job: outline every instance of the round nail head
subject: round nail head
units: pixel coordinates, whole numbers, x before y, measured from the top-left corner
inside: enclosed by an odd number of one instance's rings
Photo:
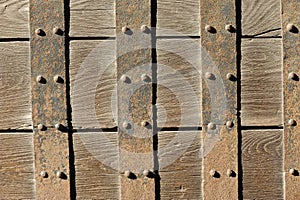
[[[215,177],[217,174],[216,170],[212,169],[213,170],[210,170],[209,174],[210,172],[210,176]]]
[[[211,33],[211,31],[212,33],[214,28],[212,26],[208,25],[206,25],[205,28],[206,31]]]
[[[144,33],[146,33],[149,29],[146,25],[142,25],[141,27],[141,31]]]
[[[228,169],[227,172],[228,177],[233,177],[234,173],[234,171],[230,169]]]
[[[41,173],[40,171],[40,176],[44,178],[48,177],[47,176],[47,172],[43,171]]]
[[[55,124],[55,128],[58,130],[61,129],[62,125],[58,123],[59,124]]]
[[[60,28],[56,27],[53,28],[53,33],[56,34],[60,34],[62,32]]]
[[[228,80],[234,80],[234,75],[230,73],[227,73],[226,78]]]
[[[288,78],[292,80],[294,80],[296,78],[296,74],[293,72],[292,72],[288,74]]]
[[[38,124],[38,128],[39,130],[43,130],[44,129],[44,125],[42,124]]]
[[[213,123],[209,123],[208,125],[208,129],[212,130],[215,129],[215,124]]]
[[[296,27],[292,24],[288,24],[287,26],[287,30],[290,32],[292,32],[294,29]]]
[[[37,76],[36,80],[38,83],[42,83],[43,79],[43,77],[39,75],[40,76]]]
[[[234,29],[233,25],[229,24],[225,26],[225,28],[228,32],[232,32]]]
[[[127,121],[124,121],[122,125],[123,125],[123,128],[128,129],[129,129],[130,125]]]
[[[295,126],[296,125],[296,121],[294,119],[290,119],[288,122],[289,125],[291,126]]]
[[[145,176],[149,176],[151,172],[149,171],[151,170],[147,170],[147,169],[143,171],[143,175]]]
[[[149,82],[150,81],[150,77],[146,74],[142,74],[141,79],[141,80],[145,82]]]
[[[232,128],[234,125],[233,121],[227,121],[226,124],[227,129],[228,128]]]
[[[55,75],[53,79],[54,81],[54,82],[58,83],[62,83],[63,81],[62,77],[58,75],[56,75],[56,77]]]
[[[146,127],[148,124],[148,122],[146,121],[142,121],[141,124],[142,127]]]
[[[124,172],[124,176],[129,177],[127,178],[131,177],[131,173],[132,175],[131,171],[127,170]]]
[[[128,27],[127,26],[123,26],[125,27],[122,27],[122,32],[125,33],[128,31]]]
[[[62,176],[62,172],[58,171],[56,173],[56,177],[61,178]]]
[[[291,175],[295,175],[296,174],[296,170],[292,168],[290,170],[289,168],[289,172]]]
[[[120,79],[121,79],[122,82],[127,82],[128,78],[126,75],[122,75]]]
[[[205,78],[208,79],[212,79],[213,78],[213,74],[210,72],[206,72],[205,74]]]
[[[42,29],[39,28],[35,30],[35,34],[41,36],[43,32]]]

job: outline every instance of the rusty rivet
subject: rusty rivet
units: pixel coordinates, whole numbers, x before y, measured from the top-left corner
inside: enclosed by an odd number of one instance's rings
[[[144,33],[149,33],[150,31],[150,30],[147,25],[142,25],[141,27],[141,31]]]
[[[205,28],[206,31],[210,33],[214,33],[215,32],[215,28],[210,25],[206,25]]]
[[[227,73],[226,78],[227,80],[234,81],[236,79],[234,75],[230,73]]]
[[[208,79],[213,79],[214,75],[210,72],[206,72],[205,74],[205,78]]]
[[[295,126],[296,125],[296,121],[294,119],[290,119],[288,122],[289,125],[291,126]]]
[[[149,123],[146,121],[142,121],[141,124],[142,127],[146,127]]]
[[[124,177],[125,176],[129,178],[132,176],[132,172],[128,170],[127,169],[124,173]]]
[[[42,124],[38,124],[38,129],[40,130],[44,130],[45,126]]]
[[[53,77],[54,82],[59,83],[64,83],[64,81],[62,77],[58,75],[57,75]]]
[[[215,178],[219,178],[220,175],[219,174],[216,170],[212,169],[211,171],[210,169],[210,173],[209,171],[210,176]]]
[[[286,29],[290,32],[294,32],[294,31],[296,28],[294,25],[289,23],[286,28],[288,28]]]
[[[141,79],[142,81],[146,82],[150,82],[150,77],[146,74],[142,74]]]
[[[297,76],[294,72],[292,72],[288,74],[288,78],[292,80],[295,80]]]
[[[40,28],[39,28],[35,30],[35,34],[39,36],[45,36],[45,32]]]
[[[41,173],[40,171],[40,176],[44,178],[47,178],[48,177],[48,173],[44,171],[42,171]]]
[[[234,125],[233,121],[227,121],[226,124],[227,129],[228,128],[232,128]]]
[[[216,125],[215,124],[211,122],[211,123],[208,124],[208,129],[212,130],[215,129]]]
[[[228,177],[234,177],[235,176],[235,172],[233,170],[229,169],[228,168],[227,173]]]
[[[123,128],[128,129],[130,128],[130,124],[126,121],[124,121],[122,125],[123,125]]]
[[[232,24],[229,24],[225,26],[225,28],[228,32],[232,32],[231,33],[235,31],[235,29]]]
[[[122,32],[125,33],[130,29],[126,26],[125,26],[123,27],[122,28]]]

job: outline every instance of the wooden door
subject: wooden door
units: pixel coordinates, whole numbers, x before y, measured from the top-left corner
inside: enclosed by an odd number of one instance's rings
[[[298,131],[299,112],[299,52],[300,0],[204,0],[198,1],[186,0],[64,0],[1,0],[0,5],[0,163],[0,199],[225,199],[300,199],[299,190],[300,151]]]

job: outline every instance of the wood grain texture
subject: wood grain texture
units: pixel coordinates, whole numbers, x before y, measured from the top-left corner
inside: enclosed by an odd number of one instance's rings
[[[200,1],[186,0],[188,1],[176,0],[157,0],[157,35],[161,36],[172,35],[179,33],[191,36],[199,36],[200,26]],[[171,31],[162,31],[167,29]]]
[[[243,195],[244,199],[262,199],[267,200],[280,199],[284,199],[283,194],[283,130],[248,130],[242,132],[242,155],[243,177]]]
[[[29,42],[10,42],[8,43],[0,43],[0,91],[1,98],[0,103],[0,129],[30,129],[32,124],[31,113],[31,99],[30,76],[29,53]]]
[[[281,4],[280,0],[267,0],[269,1],[261,0],[242,0],[242,34],[249,36],[281,36]]]
[[[282,52],[281,54],[282,48],[281,39],[244,39],[242,42],[241,81],[241,117],[243,126],[277,126],[282,125],[282,85]]]
[[[114,0],[104,0],[100,1],[96,0],[70,0],[70,36],[75,37],[84,37],[115,36],[115,13]]]
[[[117,125],[116,96],[116,68],[114,64],[115,58],[115,49],[114,51],[115,41],[107,40],[103,42],[95,41],[72,41],[70,45],[70,68],[71,90],[72,115],[74,128],[112,128]],[[107,50],[106,48],[112,48],[111,50]],[[106,63],[110,63],[107,66]]]
[[[202,171],[201,146],[201,132],[158,132],[158,138],[159,142],[158,153],[159,161],[161,169],[159,170],[160,178],[160,194],[162,200],[167,199],[202,199],[202,182],[201,175]],[[165,166],[168,162],[170,165]]]
[[[0,38],[28,38],[29,36],[29,0],[1,0],[0,3],[0,22],[1,26],[0,33]]]
[[[157,80],[158,84],[157,95],[157,122],[159,127],[194,127],[201,126],[200,104],[201,94],[200,82],[201,74],[199,67],[200,65],[200,40],[185,39],[187,40],[177,39],[161,39],[157,41],[157,60],[158,64],[157,69],[158,75]]]
[[[82,200],[91,199],[119,199],[119,173],[111,166],[118,166],[117,162],[118,160],[118,150],[117,133],[78,133],[74,135],[74,146],[75,158],[76,180],[76,191],[77,195],[76,199],[84,199]]]
[[[34,170],[33,140],[32,133],[13,133],[7,134],[2,133],[0,136],[0,188],[1,192],[0,199],[35,199],[35,193]]]

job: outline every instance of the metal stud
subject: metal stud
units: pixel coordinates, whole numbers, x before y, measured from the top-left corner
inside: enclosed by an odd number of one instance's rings
[[[225,28],[227,31],[232,33],[232,31],[233,33],[235,29],[232,24],[229,24],[225,26]]]
[[[44,171],[42,171],[41,173],[40,171],[40,176],[44,178],[47,178],[48,177],[48,173]]]
[[[214,77],[212,73],[210,72],[206,72],[205,74],[205,78],[208,79],[212,79]]]
[[[151,173],[151,171],[146,169],[146,170],[143,171],[143,175],[148,177]]]
[[[216,170],[212,169],[212,171],[211,169],[209,173],[210,175],[210,176],[215,178],[218,177],[218,172]]]
[[[124,177],[125,175],[128,179],[129,178],[132,176],[132,172],[128,170],[127,169],[124,173]]]
[[[124,75],[122,75],[120,79],[122,82],[127,83],[129,82],[129,80],[128,76]]]
[[[38,124],[38,130],[44,130],[45,126],[42,124]]]
[[[41,76],[39,76],[41,75],[37,76],[36,81],[39,83],[43,83],[45,79]]]
[[[130,124],[126,121],[124,121],[122,125],[124,127],[122,128],[129,129],[130,128]]]
[[[298,171],[296,169],[292,168],[290,170],[289,168],[289,173],[292,175],[297,175]]]
[[[54,76],[53,80],[55,81],[53,82],[59,83],[63,83],[64,81],[62,77],[58,75],[57,75],[55,76]]]
[[[54,27],[53,30],[53,34],[60,35],[64,34],[63,33],[63,32],[60,28],[56,27]]]
[[[229,73],[227,73],[226,78],[228,80],[232,81],[236,78],[235,77],[233,74]]]
[[[233,170],[229,169],[228,168],[227,173],[228,177],[234,177],[235,173]]]
[[[287,27],[286,27],[289,32],[293,32],[295,30],[295,26],[292,24],[288,24]]]
[[[294,119],[290,119],[288,122],[289,125],[291,126],[295,126],[296,125],[296,121]]]
[[[146,82],[150,82],[150,77],[146,74],[142,74],[141,79],[142,81]]]
[[[216,128],[216,125],[215,124],[211,122],[211,123],[208,124],[208,129],[212,130]]]
[[[122,32],[125,33],[130,29],[126,26],[125,26],[123,27],[122,28]]]
[[[211,33],[215,32],[215,30],[212,26],[208,25],[207,26],[206,24],[205,29],[207,32]]]
[[[41,29],[39,28],[35,30],[35,34],[39,36],[44,36],[44,31]]]
[[[233,121],[227,121],[226,124],[227,129],[228,128],[232,128],[234,125]]]
[[[292,72],[288,74],[288,78],[292,80],[295,80],[297,76],[294,72]]]
[[[55,124],[55,128],[58,130],[60,130],[62,127],[62,125],[58,123],[59,124]]]
[[[149,123],[146,121],[142,121],[141,124],[142,127],[146,127]]]
[[[141,30],[144,34],[145,33],[149,32],[149,29],[147,25],[143,25],[141,26]]]

